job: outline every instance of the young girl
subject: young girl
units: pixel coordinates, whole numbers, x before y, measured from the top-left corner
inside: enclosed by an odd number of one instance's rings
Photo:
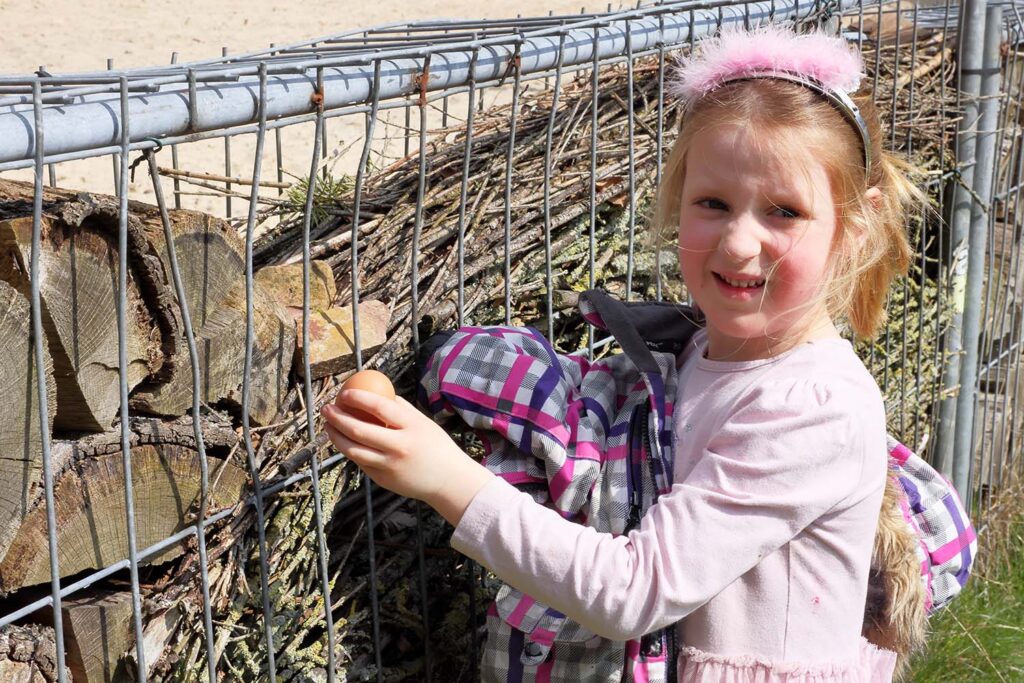
[[[659,191],[655,226],[677,232],[682,280],[704,318],[703,330],[681,336],[666,375],[649,352],[632,355],[653,406],[640,423],[656,436],[648,441],[656,492],[639,486],[628,462],[629,489],[603,489],[601,472],[589,481],[591,497],[643,496],[657,502],[630,523],[635,505],[618,505],[611,521],[583,513],[587,526],[567,519],[565,497],[553,478],[548,506],[468,457],[439,426],[401,398],[391,402],[364,392],[343,391],[341,405],[373,415],[389,427],[367,423],[332,405],[323,410],[331,441],[377,483],[406,496],[424,500],[456,527],[451,544],[525,594],[608,640],[625,641],[671,627],[682,645],[676,661],[678,681],[886,681],[892,678],[896,655],[871,645],[861,636],[872,551],[887,473],[885,418],[880,390],[839,330],[845,325],[860,337],[871,336],[883,319],[887,286],[907,267],[910,251],[904,228],[905,211],[920,196],[885,151],[869,93],[856,92],[862,75],[860,56],[839,38],[774,29],[723,35],[704,42],[681,68],[677,91],[685,106],[682,124]],[[519,448],[528,453],[540,430],[557,441],[558,426],[536,427],[548,406],[535,398],[551,367],[572,375],[572,363],[560,358],[528,382],[477,378],[486,362],[465,364],[461,381],[479,394],[499,394],[535,431],[518,432]],[[591,465],[616,468],[616,416],[602,416],[605,450],[580,449],[559,461],[554,477]],[[595,305],[603,324],[626,331],[615,335],[624,348],[637,333],[598,296]],[[578,384],[559,394],[568,433],[580,431]],[[582,373],[595,369],[578,359]]]

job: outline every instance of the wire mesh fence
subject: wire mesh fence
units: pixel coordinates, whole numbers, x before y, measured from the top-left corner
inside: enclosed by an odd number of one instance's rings
[[[1021,20],[1017,3],[889,2],[666,2],[600,14],[392,25],[193,63],[126,71],[0,77],[0,332],[5,398],[0,438],[3,495],[0,529],[0,673],[32,670],[48,680],[215,680],[474,680],[483,611],[493,591],[492,577],[449,551],[445,524],[423,508],[373,487],[326,446],[316,415],[354,369],[379,366],[411,394],[415,353],[431,332],[468,323],[536,326],[563,351],[598,356],[613,350],[573,311],[578,291],[600,286],[625,299],[682,299],[673,248],[645,240],[650,203],[680,112],[663,87],[676,53],[725,26],[782,22],[827,26],[861,47],[889,133],[888,145],[918,166],[936,211],[908,226],[917,252],[910,274],[890,292],[890,318],[880,338],[856,344],[885,393],[891,432],[931,458],[969,500],[978,527],[1021,474],[1019,203],[1021,188]],[[224,169],[199,168],[188,161],[194,149],[223,151]],[[470,453],[480,446],[469,433],[460,436]]]

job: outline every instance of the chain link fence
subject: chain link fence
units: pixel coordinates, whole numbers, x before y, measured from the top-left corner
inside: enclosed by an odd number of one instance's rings
[[[861,47],[890,134],[888,145],[918,166],[936,211],[908,225],[917,254],[909,275],[890,292],[890,320],[878,340],[856,342],[886,396],[891,431],[935,462],[968,501],[979,529],[1022,474],[1020,213],[1022,21],[1017,2],[890,1],[877,3],[772,0],[768,2],[662,2],[602,14],[391,25],[192,63],[125,71],[0,77],[0,373],[5,390],[0,439],[0,680],[369,680],[474,680],[483,613],[495,587],[491,577],[447,548],[448,528],[428,510],[373,487],[327,445],[316,416],[350,372],[368,366],[384,369],[407,396],[413,389],[412,359],[426,335],[462,324],[534,325],[565,352],[601,355],[611,350],[573,311],[577,292],[598,285],[626,299],[683,297],[672,252],[644,240],[652,194],[678,123],[678,109],[663,87],[676,53],[725,26],[783,22],[827,26]],[[196,166],[198,150],[223,156],[223,170]],[[470,453],[480,449],[472,434],[459,434]]]

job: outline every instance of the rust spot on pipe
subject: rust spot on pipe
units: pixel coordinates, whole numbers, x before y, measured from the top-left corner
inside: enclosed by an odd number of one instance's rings
[[[418,105],[422,107],[426,105],[427,88],[429,81],[429,64],[425,64],[423,72],[415,77],[414,78],[414,83],[419,91]]]

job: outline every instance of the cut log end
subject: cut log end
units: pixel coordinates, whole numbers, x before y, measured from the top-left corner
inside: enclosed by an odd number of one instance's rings
[[[119,410],[121,380],[127,381],[133,410],[163,416],[180,416],[192,408],[192,366],[173,275],[171,253],[158,207],[130,200],[127,220],[128,268],[128,367],[122,379],[118,360],[119,202],[113,197],[46,187],[44,191],[43,240],[40,274],[45,331],[53,360],[57,391],[54,428],[65,432],[100,432],[109,429]],[[229,223],[196,211],[170,211],[170,236],[199,353],[202,400],[211,405],[240,406],[245,352],[246,314],[244,245]],[[287,391],[287,379],[294,348],[294,318],[259,282],[254,303],[255,339],[253,345],[249,418],[258,425],[273,420]],[[28,276],[33,228],[31,184],[0,180],[0,278],[25,294],[32,285]],[[317,302],[333,296],[334,282],[329,267],[314,266],[313,291]]]
[[[128,557],[128,545],[122,455],[117,453],[83,459],[64,470],[55,485],[58,561],[61,576],[69,576],[84,570],[102,568]],[[166,445],[161,447],[141,446],[131,449],[131,460],[137,549],[141,550],[175,533],[193,522],[200,491],[200,466],[198,454],[189,448]],[[0,564],[0,595],[51,580],[45,505],[38,506],[24,519]],[[211,509],[232,505],[241,499],[246,485],[245,473],[233,464],[209,457],[211,488]],[[173,546],[143,560],[144,564],[164,562],[180,554],[180,545]]]
[[[56,430],[101,431],[109,427],[119,408],[118,309],[118,263],[116,242],[92,223],[81,226],[69,226],[49,216],[43,216],[39,274],[40,297],[47,344],[53,359],[58,401],[54,409]],[[130,279],[127,294],[128,389],[139,383],[160,364],[158,336],[134,279]],[[33,230],[31,216],[0,221],[0,277],[26,295],[30,290],[29,268]]]
[[[31,314],[29,302],[10,285],[0,280],[0,386],[5,387],[4,409],[0,413],[0,556],[1,558],[25,516],[33,507],[41,485],[42,451],[38,373],[33,336],[31,332]],[[55,405],[55,388],[50,354],[43,344],[43,368],[46,386],[45,392],[48,411],[48,431],[52,428]]]
[[[269,294],[282,304],[297,321],[301,321],[303,306],[303,265],[298,263],[285,265],[264,267],[255,274],[255,280],[267,290]],[[332,308],[337,292],[333,273],[328,262],[315,260],[310,263],[309,285],[310,303],[310,310],[320,310]]]
[[[247,306],[244,283],[239,283],[208,317],[205,324],[196,334],[201,399],[209,405],[226,405],[238,414],[242,411],[245,371]],[[249,381],[249,418],[257,425],[270,424],[281,406],[288,391],[288,377],[295,346],[295,325],[290,315],[259,285],[254,288],[253,315],[254,338]],[[132,406],[141,411],[162,416],[178,416],[191,409],[193,400],[191,360],[186,351],[175,360],[180,364],[169,381],[140,388],[132,398]]]
[[[74,683],[105,683],[118,680],[130,680],[122,656],[134,646],[133,608],[131,591],[125,590],[89,589],[84,593],[76,594],[62,601],[61,612],[66,651],[66,664],[71,673]],[[49,626],[52,621],[52,611],[45,610],[39,613],[40,618]]]
[[[308,343],[311,379],[316,379],[331,375],[337,375],[356,366],[354,325],[351,306],[312,311],[309,328],[310,332]],[[387,305],[379,301],[367,301],[359,304],[360,340],[359,346],[365,359],[386,342],[390,318],[390,311]],[[303,341],[300,328],[294,362],[295,370],[299,376],[304,376]]]

